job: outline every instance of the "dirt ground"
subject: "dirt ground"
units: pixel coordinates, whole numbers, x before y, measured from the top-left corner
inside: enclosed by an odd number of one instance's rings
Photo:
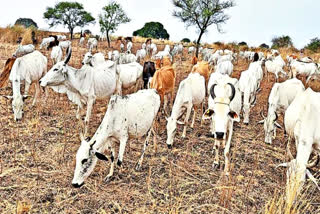
[[[223,174],[223,163],[219,170],[213,170],[212,165],[214,156],[212,152],[213,139],[209,137],[209,122],[200,125],[201,114],[197,116],[195,129],[187,128],[187,138],[181,139],[183,126],[179,125],[172,150],[168,150],[166,144],[166,119],[161,117],[158,131],[159,137],[157,147],[152,144],[147,151],[141,171],[135,171],[134,167],[141,153],[143,142],[138,140],[130,140],[127,145],[122,169],[116,168],[115,179],[108,183],[103,182],[109,170],[110,163],[99,161],[93,172],[80,189],[76,189],[71,186],[75,165],[75,156],[80,143],[79,135],[81,127],[76,118],[76,106],[69,101],[65,95],[55,93],[51,89],[49,98],[45,101],[43,93],[35,107],[31,106],[32,98],[26,101],[23,121],[14,122],[10,101],[0,96],[0,213],[21,213],[25,212],[36,213],[253,213],[264,213],[267,202],[278,196],[283,192],[286,182],[285,169],[275,169],[276,164],[287,161],[285,149],[287,140],[282,130],[278,130],[278,135],[271,145],[265,144],[263,126],[256,123],[261,120],[260,111],[267,112],[267,99],[274,81],[274,76],[269,83],[264,77],[257,99],[257,103],[251,112],[249,126],[245,125],[241,122],[235,124],[231,150],[231,175],[228,179]],[[91,137],[102,120],[107,107],[107,100],[95,102],[89,132]],[[182,62],[176,61],[177,72],[176,91],[180,82],[186,77],[191,69],[190,59],[185,52]],[[69,65],[80,68],[86,49],[77,47],[78,40],[74,40],[72,57]],[[0,70],[2,70],[5,61],[13,53],[15,46],[7,44],[0,44]],[[246,70],[249,65],[244,61],[240,60],[235,66],[234,77],[239,78],[241,71]],[[309,192],[316,198],[312,203],[313,208],[318,209],[320,194],[313,185]],[[0,89],[0,95],[11,95],[13,91],[9,88]],[[313,81],[310,86],[319,92],[319,82]],[[108,50],[104,42],[98,49],[106,54]],[[282,125],[283,115],[279,115],[279,120]],[[48,58],[50,53],[46,51],[42,51]],[[140,44],[134,44],[134,52]],[[223,162],[223,150],[219,159]],[[319,170],[315,167],[313,173]],[[81,113],[84,117],[85,109]],[[109,157],[109,150],[105,152]],[[48,69],[52,66],[50,61]],[[30,94],[34,94],[33,88]]]

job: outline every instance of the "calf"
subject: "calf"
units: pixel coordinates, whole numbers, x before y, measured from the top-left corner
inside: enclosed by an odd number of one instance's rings
[[[121,166],[127,142],[131,139],[140,138],[147,135],[142,152],[142,154],[135,168],[139,170],[142,164],[145,151],[149,143],[150,137],[153,130],[153,124],[160,107],[160,98],[155,89],[149,89],[147,90],[142,90],[134,94],[122,97],[123,96],[112,96],[108,105],[107,111],[102,122],[91,140],[80,139],[82,140],[76,156],[76,165],[72,182],[73,187],[80,187],[84,184],[84,180],[90,175],[94,168],[98,159],[108,161],[107,157],[102,154],[107,148],[111,150],[111,165],[109,173],[105,179],[108,182],[113,175],[114,171],[114,166],[115,152],[114,143],[120,143],[119,149],[117,165]]]

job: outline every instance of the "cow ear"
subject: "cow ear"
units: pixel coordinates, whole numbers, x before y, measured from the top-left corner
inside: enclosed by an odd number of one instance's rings
[[[282,126],[278,123],[276,122],[274,123],[277,128],[282,129]]]
[[[237,113],[233,111],[230,111],[228,114],[228,115],[231,119],[236,121],[239,120],[239,117]]]
[[[261,120],[256,124],[264,124],[264,120],[265,122],[264,118],[263,120]]]
[[[84,136],[82,132],[80,132],[80,138],[81,142],[85,141],[85,140]]]
[[[108,161],[108,159],[104,154],[97,152],[95,152],[96,157],[100,160]]]
[[[206,120],[211,118],[214,113],[214,110],[210,109],[207,109],[203,115],[202,118],[202,120]]]
[[[23,101],[24,101],[32,96],[28,95],[23,95]]]
[[[5,97],[7,99],[13,99],[13,96],[8,96],[4,95],[3,97]]]

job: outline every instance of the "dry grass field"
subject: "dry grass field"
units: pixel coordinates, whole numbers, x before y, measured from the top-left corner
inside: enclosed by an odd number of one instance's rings
[[[200,127],[200,117],[198,113],[194,130],[188,127],[186,139],[181,138],[183,126],[179,126],[172,150],[168,150],[166,144],[166,119],[161,118],[157,131],[159,135],[157,147],[151,144],[146,153],[141,171],[135,171],[134,167],[142,150],[143,144],[139,139],[129,141],[126,148],[122,169],[116,168],[115,177],[111,182],[105,184],[104,179],[109,169],[109,163],[100,161],[82,188],[76,189],[71,186],[75,164],[75,156],[80,143],[79,135],[81,127],[75,117],[76,106],[69,101],[65,95],[58,94],[50,90],[50,96],[46,101],[43,94],[37,106],[31,107],[31,99],[26,101],[23,121],[14,122],[10,101],[0,96],[0,213],[227,213],[285,213],[283,195],[286,183],[285,169],[275,169],[276,164],[287,161],[285,149],[287,140],[280,129],[272,145],[265,144],[263,126],[256,123],[261,120],[260,111],[267,112],[267,99],[274,81],[273,76],[270,82],[264,79],[261,86],[262,90],[258,95],[256,104],[252,111],[250,125],[246,126],[242,122],[235,124],[231,150],[231,177],[225,178],[222,168],[213,171],[213,139],[208,136],[209,122]],[[287,213],[319,213],[320,194],[312,183],[308,180],[303,187],[309,187],[302,199],[295,205],[299,208],[289,210]],[[92,136],[102,120],[107,107],[107,101],[97,101],[93,110],[89,133]],[[190,59],[185,51],[182,62],[177,62],[177,74],[176,89],[181,80],[187,76],[191,69]],[[0,70],[2,70],[5,61],[14,51],[16,44],[0,42]],[[72,57],[69,65],[79,68],[86,49],[77,47],[78,40],[74,40]],[[234,76],[238,78],[243,70],[247,70],[248,64],[240,59],[235,66]],[[0,89],[0,95],[13,94],[9,87]],[[312,81],[311,86],[316,92],[320,90],[319,81]],[[107,54],[106,42],[99,43],[99,50]],[[139,43],[134,43],[134,52],[138,47]],[[41,51],[48,57],[49,52]],[[280,115],[280,125],[284,117]],[[35,94],[33,88],[30,94]],[[314,174],[319,168],[314,168]],[[50,61],[48,69],[52,66]],[[104,152],[109,155],[109,151]]]

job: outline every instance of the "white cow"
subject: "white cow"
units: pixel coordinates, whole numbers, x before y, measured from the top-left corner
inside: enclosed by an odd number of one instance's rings
[[[196,48],[192,46],[188,48],[188,54],[194,54],[196,50]]]
[[[43,39],[40,45],[40,49],[45,48],[47,48],[50,42],[52,42],[56,39],[53,37],[49,37],[47,38],[43,38]]]
[[[17,49],[13,55],[14,57],[18,57],[31,53],[35,50],[35,46],[33,44],[23,45],[19,44],[18,48]]]
[[[7,98],[12,99],[12,107],[14,115],[14,120],[21,120],[23,115],[23,110],[24,100],[28,97],[28,93],[31,83],[35,83],[36,87],[35,88],[35,93],[32,105],[34,105],[40,92],[39,80],[47,71],[47,58],[43,54],[38,51],[35,51],[31,53],[16,59],[13,65],[10,73],[9,80],[12,82],[13,96],[6,96]],[[25,82],[25,86],[24,95],[21,95],[21,91],[20,89],[22,80]]]
[[[102,64],[106,62],[105,60],[105,56],[100,52],[93,55],[92,54],[91,52],[87,52],[84,56],[84,58],[82,62],[82,66],[83,65],[87,64],[92,66],[95,67]],[[108,62],[111,67],[114,64],[112,63]]]
[[[59,46],[64,49],[67,49],[70,45],[71,47],[71,41],[61,41],[60,43],[59,41]]]
[[[244,121],[243,119],[244,124],[249,124],[250,111],[251,107],[255,103],[258,84],[258,80],[256,76],[254,75],[252,70],[242,71],[239,81],[239,89],[243,96],[243,113]]]
[[[287,163],[278,165],[288,167],[287,174],[287,181],[286,192],[287,198],[291,197],[296,198],[295,194],[299,194],[301,190],[307,175],[316,185],[319,188],[316,180],[307,168],[315,166],[316,162],[308,164],[309,157],[314,151],[319,159],[320,135],[319,125],[320,117],[320,94],[315,92],[310,87],[297,96],[287,109],[285,113],[284,121],[286,130],[290,137],[295,139],[297,153],[296,158]]]
[[[224,56],[220,56],[217,61],[217,65],[221,63],[226,61],[230,61],[230,62],[234,61],[234,57],[231,55],[222,55]]]
[[[264,119],[258,123],[264,124],[265,138],[265,143],[272,144],[272,139],[276,137],[276,128],[282,128],[277,122],[278,116],[277,111],[281,110],[281,112],[285,112],[285,111],[299,93],[305,90],[303,83],[299,79],[293,78],[281,83],[275,83],[273,86],[268,99],[268,105],[269,105],[267,118],[266,116],[265,118],[261,112],[261,115]]]
[[[79,41],[79,46],[82,46],[84,44],[85,38],[86,37],[81,37]]]
[[[117,67],[117,73],[119,74],[119,78],[121,87],[121,89],[128,89],[136,85],[135,92],[142,86],[142,80],[143,66],[136,62],[131,62],[133,63],[123,64],[119,64]]]
[[[111,67],[104,64],[95,67],[85,64],[80,69],[76,69],[72,67],[67,65],[71,57],[71,48],[69,48],[68,53],[65,60],[54,65],[46,75],[40,80],[41,86],[49,86],[55,91],[59,93],[66,93],[69,99],[73,102],[78,105],[77,116],[78,120],[80,117],[80,108],[82,108],[82,104],[87,104],[87,111],[85,121],[85,133],[86,131],[87,125],[90,119],[92,107],[96,99],[104,99],[108,98],[113,94],[119,89],[119,84],[117,81],[116,66],[115,62]]]
[[[93,48],[97,48],[96,49],[98,48],[98,42],[96,38],[89,38],[88,40],[87,47],[91,53],[92,49],[93,51]]]
[[[86,140],[82,137],[82,141],[76,156],[76,165],[72,182],[73,187],[80,187],[84,184],[84,180],[90,175],[94,168],[98,159],[107,161],[108,160],[106,156],[102,154],[107,148],[111,150],[111,165],[109,173],[105,179],[107,182],[113,176],[114,170],[115,148],[113,143],[120,143],[119,149],[117,165],[121,166],[123,159],[126,145],[129,139],[133,139],[140,138],[147,135],[142,152],[142,154],[136,166],[136,170],[139,170],[142,164],[145,151],[149,143],[151,132],[155,134],[153,130],[153,125],[160,107],[160,97],[155,89],[147,89],[124,97],[120,96],[112,96],[108,105],[107,111],[102,122],[91,140]]]
[[[127,53],[130,54],[131,54],[131,50],[133,45],[131,41],[130,40],[127,44]]]
[[[51,59],[53,63],[53,65],[61,61],[62,61],[63,53],[62,48],[59,46],[54,46],[52,49],[50,56]]]
[[[59,41],[66,40],[66,36],[64,35],[57,35],[57,38]]]
[[[135,62],[137,61],[137,57],[133,54],[129,53],[120,53],[118,63],[121,64],[126,64],[130,63]]]
[[[145,49],[141,49],[137,51],[136,56],[137,62],[139,62],[145,58],[147,54],[147,53]]]
[[[167,120],[167,146],[172,147],[173,142],[176,132],[177,127],[177,123],[184,124],[184,130],[183,128],[182,138],[185,138],[186,134],[186,130],[191,111],[194,106],[202,104],[201,107],[201,113],[202,111],[203,104],[205,97],[205,78],[198,73],[190,73],[187,78],[180,83],[179,88],[177,92],[171,115]],[[192,122],[190,127],[193,128],[195,120],[197,108],[194,108],[194,112]],[[179,122],[179,120],[186,111],[186,116],[183,123]]]
[[[295,60],[292,60],[290,64],[291,71],[290,76],[294,77],[298,76],[296,75],[298,74],[306,76],[307,80],[306,82],[308,82],[311,78],[315,78],[318,73],[319,73],[319,69],[317,64],[313,63],[307,63]]]
[[[215,72],[218,72],[222,74],[226,74],[230,76],[232,74],[233,70],[233,63],[232,65],[231,61],[225,61],[223,62],[222,62],[217,65],[215,70],[217,71]]]
[[[279,61],[273,60],[274,61],[268,60],[265,63],[265,72],[268,77],[268,72],[275,74],[276,80],[278,82],[279,75],[278,74],[280,73],[284,75],[285,76],[286,76],[288,75],[284,72],[283,67],[284,66],[280,60]],[[269,81],[269,78],[268,79]]]
[[[151,52],[152,56],[156,55],[157,51],[157,45],[153,43],[152,44],[151,42],[150,49],[152,53]]]
[[[224,74],[224,78],[220,80],[218,84],[210,85],[210,95],[208,101],[208,111],[207,109],[203,116],[203,119],[212,119],[210,130],[212,135],[215,136],[215,159],[213,165],[214,169],[219,166],[219,148],[221,140],[225,146],[224,154],[225,158],[225,171],[226,175],[229,175],[229,152],[231,144],[231,140],[233,131],[233,125],[234,121],[240,122],[240,117],[239,117],[241,109],[241,94],[238,88],[238,83],[234,84],[230,83],[235,81],[234,79]],[[227,134],[228,132],[228,137],[226,145],[225,143]]]

